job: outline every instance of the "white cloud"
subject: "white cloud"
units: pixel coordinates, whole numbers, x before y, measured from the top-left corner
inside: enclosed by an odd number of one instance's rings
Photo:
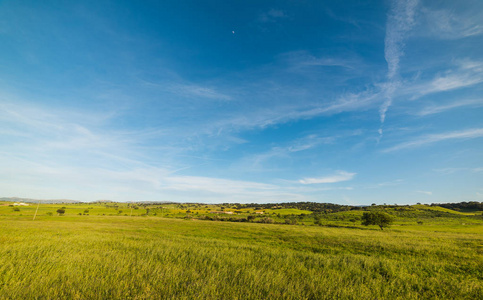
[[[472,76],[476,74],[468,73],[457,73],[455,74],[450,74],[436,77],[431,83],[431,85],[425,93],[426,94],[432,93],[452,90],[474,85],[483,82],[483,76]]]
[[[386,27],[385,48],[385,56],[388,66],[388,78],[393,79],[397,74],[399,70],[399,64],[401,56],[403,55],[404,41],[406,33],[414,26],[414,19],[415,9],[418,4],[418,0],[401,1],[403,0],[393,0],[391,11],[388,16]]]
[[[461,171],[466,170],[466,168],[454,168],[451,167],[447,168],[442,168],[432,170],[434,171],[441,174],[446,175],[452,174]]]
[[[483,137],[483,128],[477,128],[475,129],[469,129],[461,131],[446,132],[446,133],[428,135],[420,137],[412,141],[402,143],[392,147],[383,150],[382,152],[391,152],[400,150],[405,149],[419,147],[425,145],[447,140],[462,139],[471,139],[476,138]]]
[[[442,39],[460,39],[479,35],[483,33],[483,26],[481,21],[483,18],[483,14],[480,9],[470,9],[464,12],[458,13],[453,10],[445,9],[435,10],[427,9],[428,8],[421,10],[422,14],[425,18],[429,30],[425,30],[420,32],[421,35],[427,34]]]
[[[169,91],[185,97],[197,97],[213,99],[222,100],[230,100],[233,98],[230,96],[225,94],[218,91],[213,88],[190,84],[192,85],[175,84],[167,88]]]
[[[298,152],[310,149],[318,146],[322,144],[328,144],[333,143],[336,138],[334,137],[322,137],[315,134],[312,134],[296,140],[291,145],[286,148],[288,152]]]
[[[432,195],[432,192],[430,191],[423,191],[417,190],[419,191],[415,191],[415,192],[424,194],[430,196]]]
[[[337,67],[341,67],[353,70],[361,69],[362,62],[358,59],[354,58],[342,57],[329,57],[331,56],[318,57],[313,55],[307,51],[294,51],[292,52],[288,52],[280,55],[280,59],[284,62],[288,64],[291,70],[295,70],[306,67],[316,66]]]
[[[198,176],[173,176],[169,177],[163,178],[163,185],[160,189],[168,189],[184,191],[188,191],[195,190],[227,195],[243,193],[256,193],[262,191],[271,191],[280,190],[280,187],[274,185],[254,182],[233,180]]]
[[[249,155],[242,159],[242,161],[237,168],[246,168],[248,165],[250,172],[261,170],[268,171],[269,169],[264,166],[264,162],[265,163],[275,158],[288,158],[297,153],[300,152],[315,148],[321,145],[330,144],[334,142],[338,137],[325,137],[313,134],[297,139],[293,140],[286,145],[273,147],[269,150],[265,152]]]
[[[267,108],[256,108],[251,111],[245,111],[241,114],[237,112],[230,117],[218,120],[208,124],[204,130],[209,133],[221,130],[227,132],[265,128],[298,120],[307,120],[326,115],[332,115],[341,113],[368,109],[380,103],[381,97],[379,92],[371,89],[360,93],[348,93],[338,98],[334,101],[313,105],[303,105],[297,106],[291,105],[283,105]]]
[[[339,171],[335,174],[330,176],[317,178],[306,178],[299,180],[299,183],[306,184],[315,184],[330,183],[334,183],[351,180],[358,173],[351,173],[344,171]]]
[[[385,99],[379,109],[381,126],[384,124],[386,118],[386,114],[393,101],[393,97],[394,93],[400,85],[400,82],[396,81],[392,81],[385,84],[384,85],[384,91]],[[382,136],[382,128],[380,128],[379,132]]]
[[[382,182],[377,184],[366,186],[363,188],[370,189],[376,189],[380,188],[396,186],[401,184],[405,181],[401,179],[398,179],[396,180],[386,182]]]
[[[258,21],[262,23],[272,23],[276,22],[281,19],[287,18],[287,16],[285,12],[283,10],[275,9],[270,9],[270,10],[259,15]]]
[[[469,87],[483,82],[483,62],[479,61],[474,61],[466,59],[467,60],[461,60],[456,62],[457,68],[445,72],[441,74],[439,74],[430,81],[407,88],[405,92],[413,94],[411,100],[414,100],[428,94],[444,92]]]
[[[95,168],[89,167],[57,165],[52,163],[42,163],[24,160],[14,157],[8,157],[8,161],[0,160],[3,172],[0,176],[0,188],[5,195],[35,198],[73,198],[84,201],[90,201],[98,199],[109,199],[119,201],[173,201],[226,202],[274,202],[315,200],[309,196],[304,195],[304,190],[293,191],[288,187],[272,184],[249,181],[200,176],[176,175],[172,170],[152,167],[132,167],[121,170],[115,170],[111,168]]]
[[[381,123],[381,127],[379,131],[381,137],[382,135],[382,126],[385,122],[386,114],[393,101],[393,96],[395,91],[399,85],[398,78],[400,58],[404,55],[404,42],[407,32],[411,30],[414,24],[414,19],[415,9],[418,4],[418,0],[401,1],[403,0],[392,0],[392,7],[387,20],[386,26],[385,47],[384,51],[388,69],[387,78],[388,76],[388,82],[384,93],[386,98],[379,110]]]
[[[471,99],[469,100],[461,100],[446,104],[437,106],[435,105],[431,106],[427,106],[417,113],[418,115],[423,116],[440,113],[457,108],[468,106],[471,107],[476,107],[483,106],[483,99]]]
[[[434,171],[441,174],[446,175],[452,174],[458,172],[464,171],[468,172],[477,173],[483,172],[483,167],[471,168],[454,168],[450,167],[448,168],[444,168],[436,169],[432,170]]]
[[[188,83],[182,83],[182,81],[176,82],[163,82],[157,83],[144,80],[141,80],[142,83],[147,86],[153,87],[159,90],[168,92],[182,97],[193,98],[201,98],[217,100],[232,100],[231,96],[224,93],[215,88],[196,84]]]

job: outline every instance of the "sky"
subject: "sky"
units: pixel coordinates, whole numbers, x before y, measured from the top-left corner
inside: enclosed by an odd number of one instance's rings
[[[483,6],[482,0],[443,1],[431,0],[348,1],[294,0],[264,1],[187,1],[54,1],[2,0],[0,4],[0,196],[45,199],[202,202],[207,203],[266,203],[310,201],[350,205],[431,203],[473,201],[483,201]]]

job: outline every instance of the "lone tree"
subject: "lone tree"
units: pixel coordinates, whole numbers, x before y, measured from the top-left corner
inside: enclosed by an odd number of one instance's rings
[[[378,225],[382,231],[384,227],[388,227],[393,221],[392,217],[386,213],[379,211],[372,211],[370,212],[364,212],[362,218],[362,225],[368,226],[369,225]]]
[[[61,208],[62,209],[59,209],[56,211],[60,217],[62,215],[65,213],[65,209]]]

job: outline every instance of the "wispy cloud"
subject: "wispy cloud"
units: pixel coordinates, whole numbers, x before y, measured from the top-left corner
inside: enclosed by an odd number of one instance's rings
[[[352,173],[344,171],[337,171],[336,173],[330,176],[325,177],[313,178],[306,178],[299,180],[299,183],[304,184],[315,184],[334,183],[341,182],[351,180],[358,173]]]
[[[243,112],[243,114],[236,113],[232,117],[218,120],[210,124],[207,129],[209,132],[216,131],[221,129],[228,132],[235,131],[264,128],[299,120],[309,120],[321,116],[328,116],[346,112],[351,112],[361,110],[365,110],[376,106],[380,103],[382,96],[378,89],[369,89],[359,93],[347,93],[339,97],[333,101],[326,101],[322,103],[295,106],[293,105],[280,105],[276,107],[255,109],[252,111]]]
[[[444,175],[449,175],[458,172],[466,171],[467,172],[478,173],[483,172],[483,167],[471,168],[465,168],[461,167],[459,168],[450,167],[446,168],[442,168],[432,170],[434,171]]]
[[[417,190],[419,191],[415,191],[415,192],[423,194],[430,196],[432,195],[432,192],[430,191],[425,191]]]
[[[326,11],[327,15],[335,20],[343,22],[348,23],[358,28],[360,28],[360,22],[364,22],[361,20],[357,20],[350,17],[343,16],[335,14],[331,9],[327,8]]]
[[[278,21],[278,20],[287,18],[287,14],[282,10],[278,9],[273,9],[273,8],[268,11],[260,14],[258,20],[259,22],[264,23],[273,23]]]
[[[478,128],[474,129],[469,129],[461,131],[455,131],[438,134],[427,135],[418,138],[412,141],[402,143],[392,147],[382,150],[384,153],[391,152],[406,149],[419,147],[425,145],[447,140],[464,139],[471,139],[476,138],[483,137],[483,128]]]
[[[334,142],[336,138],[337,137],[322,137],[318,135],[314,134],[312,134],[296,140],[291,145],[286,148],[288,152],[297,152],[307,150],[313,148],[322,144],[329,144]]]
[[[449,70],[442,74],[439,74],[430,81],[419,84],[408,88],[408,92],[413,93],[411,100],[413,100],[429,94],[449,91],[472,86],[483,82],[483,62],[465,59],[467,60],[456,61],[457,69]]]
[[[446,175],[452,174],[457,172],[465,170],[465,168],[458,168],[451,167],[447,168],[442,168],[432,170],[434,171],[441,174]]]
[[[483,26],[481,21],[483,18],[483,14],[480,9],[469,10],[463,13],[457,14],[453,10],[445,9],[434,10],[427,8],[421,10],[428,24],[428,30],[422,31],[420,34],[428,33],[442,39],[460,39],[483,34]]]
[[[401,1],[403,0],[393,0],[391,6],[391,10],[388,16],[386,27],[385,46],[384,52],[388,68],[387,78],[388,78],[387,88],[384,94],[386,98],[379,111],[380,115],[381,127],[379,131],[380,136],[382,136],[382,126],[385,120],[387,112],[393,101],[393,96],[395,91],[399,84],[397,77],[398,77],[400,59],[404,53],[404,42],[407,32],[414,26],[414,19],[415,9],[418,4],[418,0]]]
[[[401,184],[405,181],[401,179],[399,179],[391,181],[383,182],[377,184],[366,186],[363,188],[370,189],[375,189],[379,188],[396,186]]]
[[[219,100],[232,100],[232,96],[226,94],[213,87],[204,86],[196,84],[188,83],[177,82],[170,82],[172,81],[158,83],[144,80],[142,80],[142,83],[147,86],[153,87],[159,90],[171,93],[182,97],[199,99],[200,98]]]
[[[417,115],[423,116],[441,113],[447,111],[462,107],[478,107],[483,106],[483,99],[472,99],[468,100],[461,100],[446,104],[442,105],[438,105],[428,106],[424,108],[417,113]]]
[[[75,195],[76,199],[87,201],[102,199],[108,199],[120,201],[154,201],[158,200],[179,201],[222,202],[250,202],[257,201],[262,202],[305,201],[311,197],[303,195],[303,191],[292,191],[288,188],[272,184],[212,177],[177,175],[166,169],[149,167],[141,168],[132,168],[124,170],[115,170],[108,168],[87,168],[76,166],[63,166],[47,165],[34,162],[23,161],[13,158],[9,164],[2,164],[2,170],[9,175],[0,174],[0,187],[5,195],[27,197],[32,193],[44,197],[64,198],[68,195]]]
[[[279,56],[281,60],[287,63],[292,69],[296,69],[306,67],[316,66],[337,67],[341,67],[349,69],[358,69],[363,64],[360,60],[355,58],[341,57],[336,57],[326,56],[320,57],[313,55],[307,51],[294,51],[285,53]]]
[[[121,201],[140,200],[200,201],[211,202],[254,202],[306,201],[313,198],[302,189],[294,190],[289,187],[269,183],[203,176],[180,175],[190,169],[189,164],[170,159],[171,154],[180,155],[188,152],[168,144],[161,148],[167,131],[155,128],[125,131],[111,129],[109,125],[113,120],[100,113],[98,117],[92,112],[84,120],[82,112],[64,111],[30,105],[25,105],[2,103],[0,114],[0,123],[3,128],[8,128],[11,136],[22,141],[17,144],[11,143],[9,151],[0,152],[0,167],[3,171],[0,177],[0,187],[4,194],[29,197],[33,194],[45,198],[65,198],[74,195],[76,199],[87,201],[99,199],[109,199]],[[281,149],[284,153],[296,153],[310,149],[322,143],[329,143],[333,139],[312,135],[308,135]],[[164,158],[158,158],[161,152]]]
[[[263,164],[273,159],[278,158],[287,158],[299,152],[306,151],[317,147],[321,145],[334,143],[333,142],[338,138],[334,136],[332,137],[329,136],[327,137],[311,134],[300,138],[299,138],[290,142],[286,145],[273,147],[268,151],[248,156],[243,159],[243,165],[247,166],[248,165],[252,171],[262,169],[267,170],[269,169],[263,168]]]
[[[169,91],[177,94],[183,96],[188,97],[205,98],[223,100],[230,100],[233,98],[230,96],[225,94],[218,91],[212,88],[196,85],[175,84],[167,88]]]
[[[407,1],[399,0],[393,0],[391,6],[391,10],[388,16],[386,27],[385,48],[385,56],[388,66],[388,72],[387,76],[391,80],[398,74],[400,58],[404,53],[404,42],[406,34],[414,25],[414,19],[415,9],[418,4],[418,0],[411,0]]]

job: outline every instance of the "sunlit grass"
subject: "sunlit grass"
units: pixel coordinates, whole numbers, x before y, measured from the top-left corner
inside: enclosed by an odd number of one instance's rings
[[[313,226],[294,226],[267,224],[216,222],[143,217],[66,215],[61,217],[42,214],[35,222],[28,216],[0,216],[0,298],[27,299],[37,298],[48,299],[157,299],[161,298],[178,299],[377,299],[397,298],[402,299],[434,298],[453,299],[458,298],[481,299],[483,294],[482,284],[483,274],[482,248],[483,236],[476,225],[473,233],[425,230],[431,226],[395,226],[389,230],[336,228]]]

